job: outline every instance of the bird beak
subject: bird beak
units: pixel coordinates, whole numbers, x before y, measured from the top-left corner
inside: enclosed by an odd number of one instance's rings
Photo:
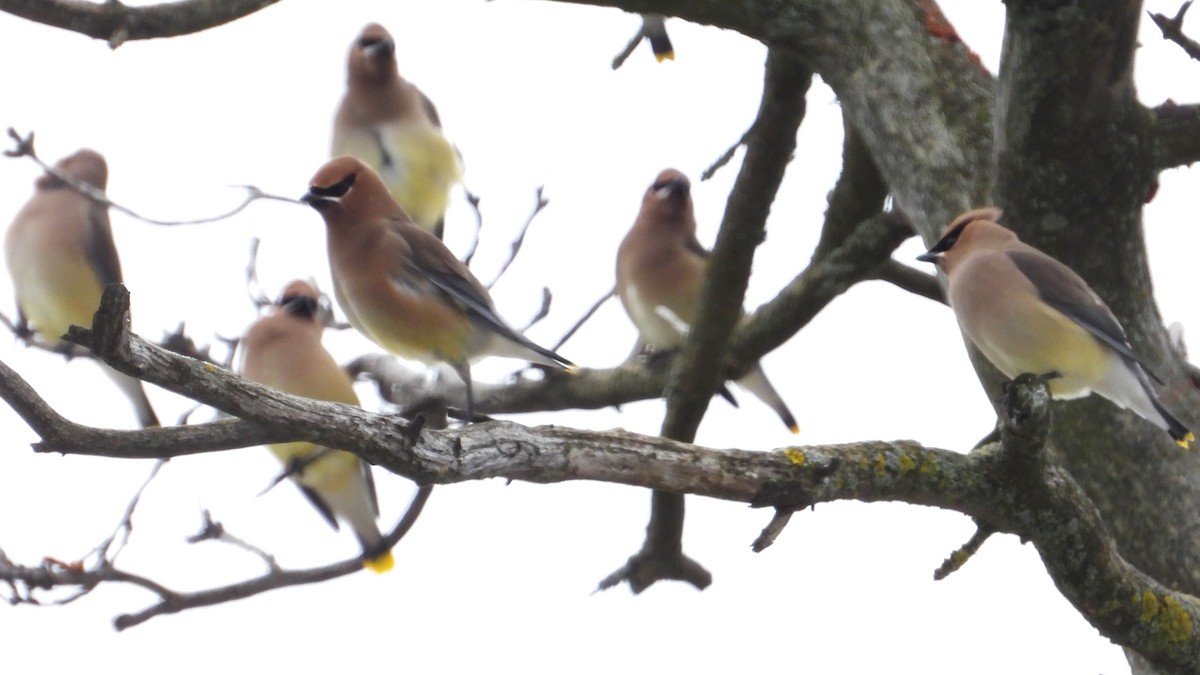
[[[916,257],[918,261],[933,263],[937,263],[942,256],[942,252],[936,252],[931,250]]]
[[[683,182],[674,180],[661,185],[656,191],[657,196],[661,198],[665,198],[683,195],[687,192]]]
[[[384,58],[390,58],[395,52],[395,43],[392,39],[387,39],[376,42],[365,47],[364,51],[371,59]]]
[[[311,189],[300,197],[299,201],[307,204],[315,208],[316,207],[322,204],[331,203],[336,203],[338,199],[314,193]]]

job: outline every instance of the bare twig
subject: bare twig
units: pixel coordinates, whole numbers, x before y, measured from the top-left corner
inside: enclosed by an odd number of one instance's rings
[[[521,249],[527,233],[535,218],[548,204],[548,200],[544,196],[544,186],[539,186],[536,191],[536,201],[535,206],[520,230],[517,236],[510,246],[510,255],[503,264],[493,280],[486,286],[489,290],[495,286],[514,261]]]
[[[252,237],[248,262],[245,270],[247,291],[250,300],[257,310],[271,304],[271,299],[264,293],[257,271],[258,253],[261,242],[258,237]]]
[[[701,173],[701,181],[706,181],[712,178],[716,172],[725,166],[732,160],[738,149],[746,144],[751,136],[754,132],[754,125],[752,125],[737,141],[730,146],[707,168]]]
[[[619,69],[625,62],[645,37],[646,36],[644,24],[640,24],[638,30],[630,39],[626,45],[613,59],[611,66],[613,70]]]
[[[997,532],[996,528],[978,522],[976,531],[969,540],[950,555],[934,573],[934,580],[942,580],[958,570],[977,552],[985,541],[993,534]]]
[[[185,333],[185,323],[180,322],[174,331],[164,334],[162,340],[158,343],[160,347],[181,355],[209,363],[218,364],[215,358],[211,357],[209,344],[202,347],[197,345],[193,339]]]
[[[602,305],[610,299],[615,296],[616,291],[615,287],[608,291],[605,295],[598,299],[588,310],[553,346],[552,350],[557,351],[599,310]]]
[[[26,346],[64,356],[68,360],[79,357],[92,357],[91,352],[83,347],[64,342],[52,343],[48,342],[41,333],[37,332],[21,322],[15,322],[6,315],[0,311],[0,323],[5,327],[19,340]]]
[[[253,185],[242,185],[232,186],[245,190],[247,194],[242,203],[229,211],[215,216],[189,220],[170,221],[153,219],[142,215],[109,199],[104,192],[79,179],[59,171],[51,165],[46,163],[35,153],[33,143],[34,133],[30,132],[26,137],[22,137],[10,126],[7,133],[16,143],[15,149],[3,152],[8,157],[29,157],[44,170],[87,198],[145,223],[162,226],[194,225],[215,222],[229,218],[245,209],[251,203],[258,200],[268,200],[299,203],[296,199],[266,193]]]
[[[461,259],[464,264],[469,266],[477,251],[480,241],[483,224],[482,214],[480,208],[480,198],[472,192],[466,191],[466,199],[472,208],[475,215],[475,231],[470,245],[467,252]]]
[[[1167,17],[1163,14],[1149,13],[1150,18],[1160,29],[1164,38],[1177,44],[1194,60],[1200,60],[1200,44],[1183,33],[1184,18],[1193,1],[1187,0],[1181,6],[1174,17]]]
[[[155,462],[148,476],[128,504],[119,523],[110,537],[94,549],[93,554],[114,563],[119,554],[127,544],[133,529],[133,514],[140,502],[142,496],[151,483],[158,475],[163,466],[167,463],[168,459],[160,459]]]
[[[326,447],[321,447],[320,449],[304,457],[296,459],[288,463],[269,483],[257,496],[263,496],[284,480],[301,474],[310,466],[326,456],[338,451],[334,449]]]
[[[180,612],[192,608],[215,605],[238,600],[272,590],[293,586],[315,583],[355,573],[363,569],[361,556],[319,567],[297,570],[288,570],[276,567],[273,558],[259,550],[256,554],[268,561],[269,571],[258,577],[241,582],[195,592],[180,593],[161,586],[154,590],[159,596],[158,602],[139,612],[116,617],[114,624],[118,631],[141,624],[156,616]],[[402,539],[416,522],[432,491],[431,486],[419,486],[408,508],[398,523],[384,538],[381,548],[389,551]],[[229,535],[222,532],[219,538],[224,541],[229,541]]]
[[[225,543],[250,553],[262,560],[271,572],[279,572],[281,569],[274,557],[265,551],[228,532],[222,523],[214,520],[209,510],[205,509],[202,512],[202,527],[196,534],[187,537],[186,541],[190,544],[194,544],[204,541],[217,541]]]
[[[538,311],[527,323],[521,330],[522,333],[527,331],[546,317],[549,313],[553,297],[549,287],[542,287],[542,302]]]
[[[754,541],[751,546],[752,550],[757,553],[762,551],[771,546],[782,532],[792,517],[793,511],[786,509],[777,509],[768,524]]]

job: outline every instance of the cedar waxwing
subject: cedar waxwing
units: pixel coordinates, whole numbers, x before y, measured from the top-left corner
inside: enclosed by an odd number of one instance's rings
[[[643,25],[641,30],[649,42],[656,59],[660,63],[665,60],[671,60],[675,58],[672,44],[665,27],[665,17],[660,14],[642,14]]]
[[[497,315],[487,290],[438,238],[414,224],[389,193],[379,175],[360,160],[349,156],[333,159],[318,170],[302,200],[318,211],[326,223],[328,252],[336,299],[351,324],[368,338],[393,354],[430,364],[443,363],[450,365],[466,384],[468,418],[473,417],[474,405],[469,362],[486,354],[517,358],[556,368],[573,369],[571,362],[525,338]]]
[[[695,238],[696,226],[688,178],[678,170],[668,169],[661,172],[645,194],[637,219],[619,247],[616,265],[617,292],[627,313],[637,328],[641,341],[660,351],[681,347],[695,316],[709,254]],[[793,433],[799,432],[796,421],[757,362],[737,383],[769,406]]]
[[[1107,306],[1079,275],[1062,263],[1020,241],[1014,232],[996,223],[1002,212],[994,207],[964,212],[949,225],[940,241],[917,259],[934,263],[947,276],[949,301],[962,329],[992,364],[1010,379],[1022,373],[1053,376],[1047,381],[1052,396],[1062,399],[1080,397],[1095,392],[1164,429],[1184,448],[1194,438],[1190,431],[1161,404],[1151,386],[1144,362],[1132,349],[1121,326]]]
[[[320,293],[307,282],[293,281],[287,286],[269,314],[256,321],[241,340],[243,374],[247,378],[288,393],[324,401],[359,404],[350,378],[320,343],[325,322],[320,317]],[[296,469],[291,477],[303,493],[335,530],[340,519],[348,523],[362,547],[366,567],[378,573],[389,571],[395,562],[390,551],[380,550],[383,538],[377,525],[378,507],[370,466],[356,455],[336,449],[315,460],[311,459],[324,448],[307,442],[272,444],[268,448],[289,469]]]
[[[19,329],[37,331],[52,345],[65,346],[61,339],[71,325],[90,327],[105,286],[122,281],[120,264],[112,235],[107,205],[93,201],[50,173],[37,178],[34,194],[14,218],[5,238],[5,257],[15,289]],[[57,162],[56,169],[103,192],[107,182],[107,166],[103,156],[93,150],[83,149]],[[132,402],[141,427],[157,426],[159,422],[147,398],[141,382],[101,363],[102,368]]]
[[[332,156],[350,155],[359,158],[379,173],[393,196],[416,223],[441,238],[451,187],[460,180],[462,171],[456,150],[443,135],[438,114],[432,102],[418,89],[398,74],[394,40],[382,26],[372,23],[363,28],[349,51],[347,88],[334,119]]]

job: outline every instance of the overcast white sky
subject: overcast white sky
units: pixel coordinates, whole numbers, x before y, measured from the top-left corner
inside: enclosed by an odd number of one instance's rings
[[[680,584],[660,584],[637,598],[624,587],[592,596],[595,585],[641,545],[649,500],[646,490],[586,483],[546,486],[492,481],[437,489],[420,523],[396,550],[397,570],[381,578],[368,573],[169,617],[117,634],[109,620],[153,600],[141,592],[107,586],[68,608],[0,608],[9,662],[53,672],[100,666],[133,672],[245,670],[251,664],[305,672],[378,668],[406,672],[721,671],[1120,674],[1129,670],[1120,651],[1088,626],[1054,589],[1033,549],[998,535],[960,572],[936,584],[931,573],[974,529],[957,513],[898,505],[832,504],[798,515],[774,547],[756,555],[748,547],[771,514],[728,503],[690,498],[685,550],[713,571],[715,583],[703,594]],[[364,23],[379,20],[396,35],[401,70],[438,104],[447,133],[463,152],[468,185],[483,198],[485,233],[475,270],[489,281],[543,184],[551,204],[537,219],[519,261],[494,291],[500,311],[519,326],[537,309],[542,284],[555,291],[552,313],[529,336],[551,345],[611,283],[614,253],[656,172],[671,165],[692,175],[702,242],[711,244],[737,163],[704,184],[697,175],[747,128],[757,108],[765,49],[736,33],[669,21],[679,60],[659,66],[644,46],[616,73],[608,64],[639,23],[620,11],[534,2],[459,0],[398,3],[289,0],[247,19],[196,36],[129,44],[112,53],[100,42],[0,14],[0,126],[37,131],[39,153],[51,161],[86,145],[107,154],[111,198],[155,218],[213,215],[241,199],[235,183],[297,197],[327,155],[332,113],[342,90],[346,47]],[[965,451],[993,422],[948,309],[876,282],[855,287],[764,363],[803,431],[794,440],[768,409],[745,395],[740,411],[716,400],[697,441],[708,446],[771,449],[784,445],[903,438]],[[198,341],[240,334],[254,317],[242,276],[251,237],[262,238],[260,275],[270,295],[291,278],[313,276],[328,290],[321,220],[305,207],[262,202],[221,224],[163,229],[114,214],[114,228],[133,300],[135,329],[153,340],[183,320]],[[264,449],[246,450],[173,460],[146,494],[123,566],[181,589],[231,581],[260,571],[257,560],[220,544],[186,545],[206,508],[236,534],[274,552],[284,565],[317,564],[354,554],[352,536],[331,531],[289,485],[257,497],[278,469]],[[32,454],[29,429],[7,409],[0,411],[6,446],[0,454],[0,547],[16,562],[78,558],[107,535],[151,464]],[[793,162],[757,258],[747,306],[764,302],[807,263],[840,162],[840,113],[829,88],[816,84]],[[1145,216],[1156,294],[1164,319],[1200,327],[1190,260],[1196,237],[1184,215],[1197,185],[1195,173],[1169,170]],[[91,363],[69,363],[0,338],[0,359],[16,367],[56,407],[81,423],[132,426],[127,405]],[[1138,83],[1144,102],[1194,101],[1198,68],[1143,21]],[[614,302],[560,351],[583,366],[615,365],[628,353],[635,331]],[[995,72],[1003,24],[1002,3],[943,2],[953,23]],[[655,401],[612,410],[523,417],[520,421],[658,432],[663,405]],[[0,221],[7,223],[27,197],[39,170],[28,160],[0,160]],[[386,527],[407,505],[411,484],[377,471]],[[450,246],[464,250],[474,220],[460,193],[446,221]],[[339,359],[378,349],[348,331],[326,339]],[[188,402],[154,389],[150,394],[165,421],[179,416]],[[13,311],[8,275],[0,275],[0,311]],[[501,378],[514,364],[497,360],[478,372]],[[897,255],[906,261],[923,249],[911,241]],[[1147,9],[1174,13],[1175,4],[1154,2]]]

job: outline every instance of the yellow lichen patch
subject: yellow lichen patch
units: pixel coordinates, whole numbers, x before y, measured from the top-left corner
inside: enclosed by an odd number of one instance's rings
[[[909,455],[903,454],[898,457],[898,463],[901,473],[907,473],[917,469],[917,462]]]
[[[1147,591],[1142,594],[1140,601],[1141,609],[1141,620],[1145,623],[1156,623],[1162,639],[1170,643],[1179,643],[1191,639],[1193,632],[1193,624],[1189,613],[1179,603],[1173,596],[1164,596],[1160,599],[1154,592]]]
[[[789,448],[783,451],[784,456],[796,466],[805,466],[808,460],[806,454],[802,451],[796,448]]]
[[[1160,610],[1158,599],[1152,592],[1147,591],[1142,594],[1141,600],[1142,612],[1141,620],[1144,622],[1149,622],[1155,619]]]
[[[940,465],[932,455],[927,455],[923,457],[918,469],[920,474],[927,477],[936,474],[940,472]]]
[[[878,476],[882,477],[886,475],[887,467],[886,457],[884,453],[882,452],[877,454],[875,471]]]
[[[1189,614],[1173,596],[1163,596],[1163,603],[1164,609],[1161,620],[1161,626],[1168,640],[1173,643],[1184,642],[1191,638],[1193,631],[1193,624]]]

